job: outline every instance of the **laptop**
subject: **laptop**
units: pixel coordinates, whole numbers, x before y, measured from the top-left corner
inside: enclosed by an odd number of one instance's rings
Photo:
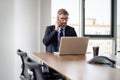
[[[59,55],[82,55],[86,54],[88,44],[89,38],[87,37],[61,37],[61,41],[59,51]]]

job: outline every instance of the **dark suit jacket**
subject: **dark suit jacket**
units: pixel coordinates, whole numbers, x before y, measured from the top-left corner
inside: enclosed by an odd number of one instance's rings
[[[57,52],[58,50],[58,33],[59,32],[55,31],[55,25],[51,25],[53,26],[47,26],[43,40],[43,42],[46,47],[46,52],[52,52],[50,53],[54,52]],[[77,36],[77,35],[73,27],[67,26],[65,28],[65,36]]]

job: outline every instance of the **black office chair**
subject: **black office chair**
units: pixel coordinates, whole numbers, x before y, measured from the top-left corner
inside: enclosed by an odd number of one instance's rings
[[[34,61],[29,58],[26,58],[25,64],[26,64],[29,69],[33,72],[33,80],[66,80],[65,77],[61,77],[55,78],[57,77],[51,76],[48,72],[48,74],[42,72],[42,67],[44,66]]]
[[[26,58],[25,62],[26,66],[30,69],[29,70],[33,72],[33,80],[45,80],[42,74],[42,70],[40,69],[41,67],[40,68],[41,65],[37,63],[32,61],[30,58]]]
[[[61,75],[54,75],[50,73],[46,72],[44,72],[43,73],[42,68],[46,68],[47,67],[43,65],[39,63],[38,63],[35,61],[31,59],[29,59],[31,58],[27,56],[27,53],[19,49],[18,48],[17,53],[21,58],[22,62],[21,68],[22,66],[22,71],[20,77],[21,80],[39,80],[40,78],[39,79],[40,76],[38,76],[39,75],[37,74],[42,75],[40,74],[44,75],[45,80],[59,80],[57,79],[66,80],[64,79],[66,78]],[[34,68],[38,67],[37,68],[39,72],[36,72],[36,69],[34,70],[32,69],[31,71],[31,65],[33,69]],[[30,68],[27,63],[27,62],[31,63],[31,64]],[[34,77],[36,74],[38,77],[35,77],[34,79]],[[37,64],[33,66],[32,65],[32,64]]]
[[[28,74],[28,68],[25,64],[25,59],[28,57],[26,52],[23,52],[23,51],[19,49],[18,48],[17,53],[20,57],[22,61],[22,64],[21,65],[22,71],[20,75],[20,79],[23,80],[31,80],[32,75],[31,77],[32,74],[29,72]]]

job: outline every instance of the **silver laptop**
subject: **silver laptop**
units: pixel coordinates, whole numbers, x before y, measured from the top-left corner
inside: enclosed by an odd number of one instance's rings
[[[62,37],[61,40],[59,51],[59,55],[80,55],[83,54],[81,55],[86,54],[88,43],[89,38],[87,37]]]

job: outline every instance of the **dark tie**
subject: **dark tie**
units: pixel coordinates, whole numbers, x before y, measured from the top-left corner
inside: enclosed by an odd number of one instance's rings
[[[58,51],[59,49],[60,42],[62,35],[63,37],[63,29],[60,29],[59,37],[58,42]]]
[[[63,29],[60,29],[60,39],[63,35]]]

